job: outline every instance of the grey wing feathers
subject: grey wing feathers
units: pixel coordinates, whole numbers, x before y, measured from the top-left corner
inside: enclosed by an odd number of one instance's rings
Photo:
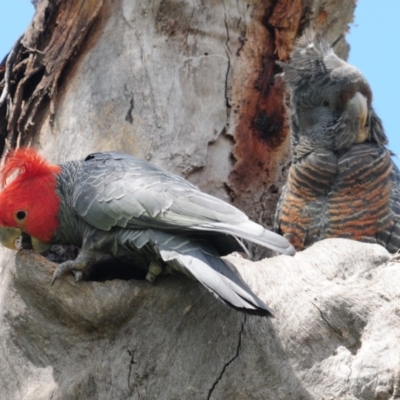
[[[96,153],[88,161],[83,162],[79,171],[73,201],[74,209],[91,224],[99,229],[108,230],[114,226],[122,226],[119,220],[122,214],[130,219],[127,226],[133,228],[154,227],[167,229],[188,228],[205,221],[221,220],[229,222],[235,222],[247,219],[245,215],[235,208],[224,202],[202,192],[183,178],[166,172],[151,164],[128,155],[117,153]],[[95,203],[106,213],[113,222],[108,220],[104,221],[100,218]]]
[[[201,283],[218,298],[234,308],[254,315],[273,316],[273,312],[263,301],[258,298],[235,270],[229,264],[225,263],[207,243],[203,241],[197,241],[155,230],[145,230],[142,235],[136,235],[133,243],[135,247],[142,247],[150,242],[154,251],[160,255],[162,259],[174,269],[188,276],[197,280]],[[125,233],[126,238],[125,241],[129,241],[129,233]]]
[[[294,254],[294,250],[287,240],[277,234],[267,231],[259,225],[250,221],[244,213],[223,201],[200,191],[199,189],[183,178],[167,172],[149,163],[135,158],[127,154],[110,152],[111,153],[96,153],[89,156],[82,163],[78,172],[77,183],[73,198],[74,209],[84,220],[96,228],[107,231],[116,226],[133,229],[154,228],[179,232],[190,231],[218,232],[236,236],[259,244],[285,254]]]
[[[295,251],[288,241],[281,236],[273,232],[266,230],[260,225],[252,221],[248,220],[237,224],[217,223],[209,224],[202,224],[197,227],[198,230],[203,230],[219,232],[238,237],[269,248],[272,250],[289,255],[294,255]]]
[[[211,292],[230,306],[238,310],[257,315],[273,316],[273,311],[253,293],[245,282],[237,277],[234,279],[226,275],[234,275],[226,263],[218,257],[211,257],[199,249],[188,254],[177,254],[174,260],[174,265],[178,264],[182,269],[182,266]]]

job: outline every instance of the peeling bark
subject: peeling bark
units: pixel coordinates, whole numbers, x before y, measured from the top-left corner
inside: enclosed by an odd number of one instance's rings
[[[7,132],[8,148],[15,148],[18,143],[27,144],[40,127],[46,114],[49,113],[51,122],[55,115],[57,92],[62,90],[63,79],[71,79],[72,65],[78,61],[78,53],[81,57],[85,51],[89,51],[90,42],[95,40],[95,30],[93,24],[100,21],[106,11],[102,0],[76,0],[69,2],[45,0],[40,2],[37,6],[37,11],[31,26],[23,37],[19,38],[6,60],[5,72],[3,72],[3,83],[0,87],[2,94],[7,100],[8,107],[0,107],[0,120],[2,124],[2,130]],[[5,143],[3,142],[0,152],[3,153]]]

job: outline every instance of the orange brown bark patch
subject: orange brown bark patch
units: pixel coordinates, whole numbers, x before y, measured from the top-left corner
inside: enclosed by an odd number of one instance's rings
[[[232,198],[235,204],[249,213],[259,215],[260,211],[249,210],[246,204],[254,204],[273,186],[276,180],[276,170],[287,152],[287,140],[289,133],[284,104],[284,88],[280,81],[275,80],[275,76],[279,71],[276,65],[275,60],[287,60],[299,29],[302,13],[302,7],[301,0],[280,0],[276,2],[261,2],[254,7],[253,22],[248,29],[246,41],[240,53],[239,66],[233,75],[241,75],[233,78],[232,98],[233,110],[237,116],[237,123],[234,136],[236,143],[233,153],[236,163],[230,177],[229,186]],[[274,203],[272,208],[267,204],[270,213],[273,214]]]
[[[321,25],[325,24],[328,18],[328,15],[326,11],[325,10],[321,10],[318,14],[316,19],[316,23],[317,25]]]
[[[280,0],[276,5],[268,22],[274,29],[275,39],[275,49],[279,60],[287,60],[290,54],[291,49],[297,35],[303,10],[302,0],[295,0],[291,1],[285,0]]]

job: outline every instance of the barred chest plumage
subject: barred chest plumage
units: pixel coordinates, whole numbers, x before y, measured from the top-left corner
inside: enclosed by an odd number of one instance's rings
[[[296,249],[302,249],[319,240],[332,237],[340,237],[385,245],[399,248],[400,239],[394,235],[393,228],[395,221],[395,216],[391,208],[391,197],[394,197],[391,178],[393,167],[389,151],[382,147],[378,147],[367,144],[354,145],[343,153],[331,151],[326,151],[319,153],[312,153],[291,166],[289,173],[288,181],[281,200],[282,207],[280,213],[279,232],[289,239]]]

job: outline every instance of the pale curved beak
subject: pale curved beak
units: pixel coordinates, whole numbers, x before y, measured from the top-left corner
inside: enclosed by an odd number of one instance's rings
[[[369,135],[367,123],[368,113],[368,105],[366,97],[357,91],[353,98],[348,102],[347,107],[350,111],[359,118],[359,128],[355,138],[354,143],[361,143],[365,142]]]
[[[48,250],[51,246],[50,244],[46,243],[45,243],[41,241],[35,237],[31,237],[31,241],[33,250],[38,253],[42,253]]]
[[[0,243],[4,246],[10,249],[15,250],[19,250],[18,243],[21,237],[22,232],[19,228],[9,227],[4,227],[0,226]]]
[[[21,229],[12,227],[4,227],[0,226],[0,243],[4,246],[12,250],[20,250],[22,247],[22,233]],[[42,253],[48,250],[52,245],[45,243],[41,241],[35,237],[31,237],[31,242],[33,250],[38,253]]]

